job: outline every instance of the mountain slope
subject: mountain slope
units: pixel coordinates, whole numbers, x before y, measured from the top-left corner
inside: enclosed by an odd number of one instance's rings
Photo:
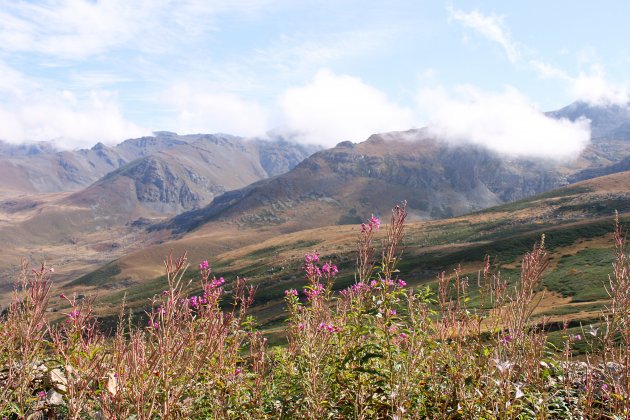
[[[412,286],[432,284],[440,271],[453,269],[460,263],[464,272],[470,275],[473,292],[477,270],[481,268],[484,255],[489,255],[508,281],[518,276],[518,259],[544,232],[547,247],[551,253],[550,267],[543,283],[547,290],[539,314],[584,319],[603,307],[607,295],[602,285],[610,268],[612,253],[610,238],[613,210],[618,209],[625,224],[630,220],[630,172],[622,172],[557,189],[531,198],[451,219],[408,223],[406,230],[403,255],[399,265],[402,277]],[[144,308],[148,298],[161,291],[164,283],[160,270],[161,258],[171,252],[178,254],[188,251],[189,260],[193,265],[204,259],[210,260],[215,273],[225,277],[228,283],[238,275],[247,277],[249,282],[257,286],[255,314],[266,327],[275,327],[284,315],[283,291],[292,288],[301,290],[305,281],[300,271],[305,253],[320,251],[324,260],[331,258],[340,268],[340,274],[336,281],[336,288],[346,287],[354,281],[353,271],[358,225],[329,226],[283,234],[271,229],[249,230],[235,229],[223,224],[213,224],[215,231],[198,230],[179,239],[136,251],[68,284],[65,290],[81,292],[99,289],[103,302],[102,313],[111,313],[114,306],[125,294],[129,307]],[[379,244],[384,232],[380,232],[375,243]]]
[[[323,221],[342,223],[374,213],[385,214],[391,203],[407,199],[412,216],[418,219],[450,217],[520,199],[567,184],[567,177],[583,165],[581,161],[570,164],[562,164],[552,161],[505,158],[479,146],[453,146],[426,136],[423,131],[415,131],[376,135],[357,145],[347,142],[315,154],[284,175],[255,183],[242,189],[229,192],[217,198],[206,208],[181,214],[161,226],[179,233],[188,232],[208,222],[222,220],[232,222],[241,227],[253,227],[271,224],[285,226],[286,230],[322,226]]]

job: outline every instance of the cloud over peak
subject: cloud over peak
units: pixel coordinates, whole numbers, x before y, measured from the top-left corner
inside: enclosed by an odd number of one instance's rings
[[[443,88],[427,89],[420,92],[419,99],[421,106],[425,107],[429,116],[429,129],[435,136],[454,143],[469,143],[481,145],[500,153],[514,156],[565,159],[575,158],[590,142],[590,122],[586,120],[569,121],[550,118],[535,108],[524,95],[510,86],[500,93],[489,93],[470,86],[461,86],[453,92],[449,92]]]
[[[304,85],[287,89],[279,101],[285,125],[289,131],[298,133],[303,141],[331,146],[343,140],[362,141],[372,134],[379,132],[410,129],[414,124],[414,116],[412,110],[391,101],[384,93],[355,77],[344,75],[337,75],[328,70],[320,70],[311,82]]]

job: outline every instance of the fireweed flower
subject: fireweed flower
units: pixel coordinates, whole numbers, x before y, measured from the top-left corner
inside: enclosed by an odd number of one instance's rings
[[[328,262],[323,265],[321,269],[322,272],[331,276],[335,276],[338,272],[338,267],[337,269],[336,265],[331,264]]]
[[[380,219],[373,215],[372,216],[369,223],[371,227],[375,230],[379,230],[381,224]]]
[[[199,269],[203,271],[209,269],[209,264],[207,260],[203,260],[199,265]]]
[[[290,290],[285,290],[285,292],[284,292],[286,297],[290,297],[292,296],[297,297],[298,295],[298,294],[297,290],[293,289],[288,289]]]
[[[324,286],[320,283],[316,283],[313,287],[309,287],[303,290],[303,292],[306,296],[308,300],[312,300],[313,298],[322,294],[324,290]]]
[[[512,340],[513,339],[511,335],[507,335],[503,337],[498,341],[502,344],[505,345],[509,344]]]
[[[407,284],[404,280],[400,279],[397,282],[398,287],[402,287],[401,288],[406,286]]]
[[[44,391],[39,391],[37,394],[38,397],[43,399],[44,398],[46,397],[46,392]]]
[[[68,315],[69,318],[73,320],[77,319],[78,318],[80,314],[79,310],[75,309],[76,310],[71,311]]]

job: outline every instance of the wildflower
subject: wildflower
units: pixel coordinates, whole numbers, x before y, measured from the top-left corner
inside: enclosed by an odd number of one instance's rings
[[[305,257],[305,263],[307,264],[314,263],[319,261],[319,253],[315,253],[311,254],[306,254]]]
[[[406,286],[407,284],[404,280],[400,279],[397,282],[398,287],[402,287],[401,288]]]
[[[207,260],[203,260],[199,265],[199,269],[202,271],[208,270],[209,268],[209,264]]]
[[[59,298],[62,299],[67,299],[66,295],[62,293],[62,294],[59,295]]]
[[[322,294],[324,289],[323,285],[319,283],[318,283],[313,286],[314,287],[309,287],[303,290],[303,292],[307,297],[308,300],[312,300],[313,298]]]
[[[37,394],[38,397],[43,399],[44,398],[46,397],[46,392],[42,390],[43,391],[39,391]]]
[[[331,276],[335,276],[338,272],[338,268],[334,265],[327,263],[325,263],[322,267],[321,271]]]
[[[389,312],[389,313],[391,316],[395,316],[397,313],[398,312],[394,309],[391,309]]]
[[[298,294],[297,290],[293,289],[288,289],[290,290],[285,290],[285,292],[284,292],[286,297],[297,297],[298,295]]]
[[[190,296],[189,302],[190,306],[194,308],[197,308],[199,304],[197,296],[192,296],[191,298]]]
[[[68,316],[71,319],[76,319],[78,318],[80,314],[79,310],[75,309],[69,313]]]
[[[298,329],[300,330],[304,330],[304,323],[300,322],[298,325]]]
[[[503,337],[498,341],[502,344],[505,345],[506,345],[510,343],[513,339],[511,335],[507,335]]]
[[[580,334],[576,334],[574,337],[575,342],[576,341],[578,341],[582,340],[582,336]]]
[[[371,228],[372,227],[375,230],[379,230],[381,224],[380,219],[373,215],[372,216],[369,223]]]
[[[402,340],[406,339],[408,336],[407,334],[403,332],[404,333],[400,333],[399,336]]]

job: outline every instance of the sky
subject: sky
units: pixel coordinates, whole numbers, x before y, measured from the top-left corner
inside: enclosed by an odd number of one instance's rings
[[[99,141],[109,144],[163,130],[184,133],[227,133],[242,136],[291,135],[299,141],[331,146],[341,141],[363,141],[373,133],[427,127],[448,141],[479,143],[508,154],[565,157],[577,154],[589,142],[589,121],[555,121],[542,114],[580,100],[596,105],[627,103],[630,78],[630,6],[624,0],[599,2],[556,0],[504,1],[374,0],[133,0],[0,0],[0,139],[14,144],[52,139],[61,148],[89,147]]]

